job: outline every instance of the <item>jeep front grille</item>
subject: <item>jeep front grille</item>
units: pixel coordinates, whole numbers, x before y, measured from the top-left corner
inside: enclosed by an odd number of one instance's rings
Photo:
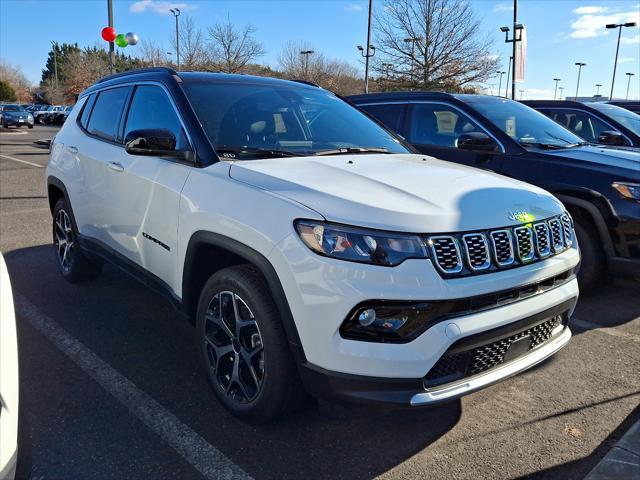
[[[541,260],[561,252],[574,245],[575,234],[570,216],[565,214],[535,223],[487,231],[467,232],[455,234],[427,236],[426,241],[432,251],[432,259],[440,273],[446,278],[491,272],[506,268],[515,267]]]

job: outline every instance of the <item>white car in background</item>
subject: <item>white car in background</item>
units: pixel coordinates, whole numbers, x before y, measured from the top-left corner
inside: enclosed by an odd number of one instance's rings
[[[4,259],[0,253],[0,404],[1,408],[0,419],[0,480],[14,479],[17,460],[18,404],[19,400],[19,385],[17,341],[15,316],[11,286]]]

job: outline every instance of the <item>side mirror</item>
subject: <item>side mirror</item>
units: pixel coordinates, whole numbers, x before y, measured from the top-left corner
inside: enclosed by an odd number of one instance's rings
[[[469,132],[471,133],[466,133],[459,136],[457,142],[457,148],[465,150],[481,151],[486,152],[493,152],[498,150],[498,146],[493,139],[484,133],[480,132]]]
[[[125,138],[125,149],[127,153],[134,155],[159,156],[172,156],[170,157],[184,156],[185,152],[176,150],[176,140],[175,136],[171,131],[164,129],[141,129],[139,130],[134,130],[128,133]]]
[[[621,146],[626,145],[625,139],[621,133],[613,130],[603,131],[598,137],[598,142],[599,144],[615,146]]]

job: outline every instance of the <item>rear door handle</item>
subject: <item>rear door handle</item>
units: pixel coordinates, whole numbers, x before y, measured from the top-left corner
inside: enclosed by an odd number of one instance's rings
[[[67,148],[69,152],[73,154],[77,154],[78,152],[78,148],[75,146],[68,146]]]
[[[124,167],[121,163],[117,162],[109,162],[108,167],[109,165],[109,168],[117,172],[122,172],[124,171]]]

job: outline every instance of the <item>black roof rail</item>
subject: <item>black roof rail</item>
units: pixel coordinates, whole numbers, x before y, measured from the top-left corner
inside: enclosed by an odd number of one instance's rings
[[[318,85],[318,84],[308,81],[300,79],[292,79],[289,81],[291,81],[319,88],[323,88]]]
[[[178,73],[171,68],[167,67],[149,67],[143,68],[129,70],[122,72],[110,75],[103,77],[94,83],[99,84],[113,79],[122,77],[130,75],[148,73],[166,73],[170,75],[175,75]]]

